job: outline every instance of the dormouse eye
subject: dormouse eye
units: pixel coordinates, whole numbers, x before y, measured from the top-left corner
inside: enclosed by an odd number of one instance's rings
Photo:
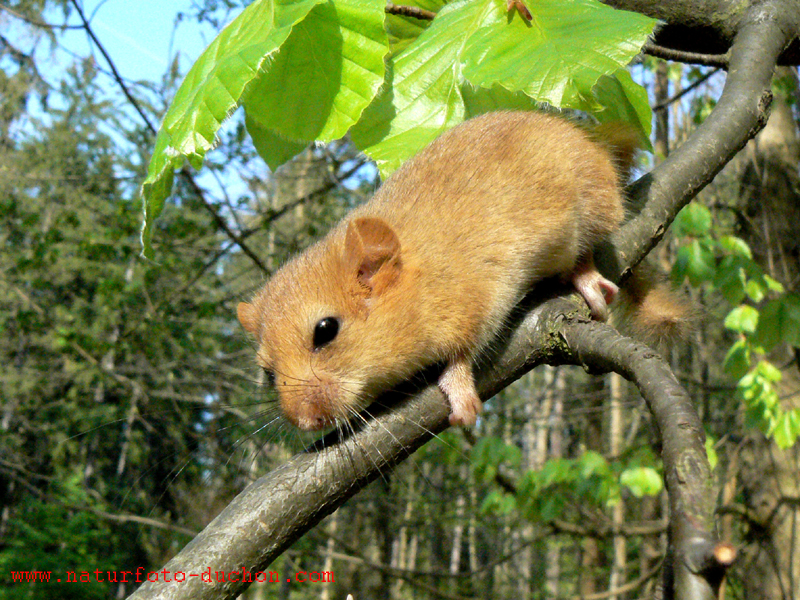
[[[273,371],[269,369],[264,368],[263,370],[264,380],[264,384],[269,387],[275,387],[275,375]]]
[[[314,328],[313,341],[314,350],[318,350],[329,343],[336,338],[339,330],[339,320],[334,317],[327,317],[320,320]]]

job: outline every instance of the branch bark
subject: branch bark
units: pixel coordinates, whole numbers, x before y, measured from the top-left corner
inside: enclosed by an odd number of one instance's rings
[[[664,25],[658,28],[655,34],[655,43],[659,46],[674,50],[709,55],[724,55],[741,32],[744,24],[763,6],[768,10],[770,4],[779,5],[778,10],[787,14],[800,14],[800,3],[796,0],[787,0],[774,3],[755,0],[740,2],[736,0],[673,0],[666,2],[659,0],[600,0],[604,3],[615,8],[640,13],[662,21]],[[776,62],[782,65],[796,65],[800,63],[800,40],[796,32],[781,51]]]
[[[796,40],[800,29],[800,13],[797,0],[768,0],[754,5],[739,19],[740,26],[731,49],[729,73],[719,102],[709,116],[679,148],[675,149],[663,163],[634,183],[629,191],[633,207],[642,211],[613,236],[614,252],[599,257],[600,265],[610,275],[622,280],[661,239],[679,211],[694,198],[767,122],[771,97],[771,80],[777,60],[792,40]]]

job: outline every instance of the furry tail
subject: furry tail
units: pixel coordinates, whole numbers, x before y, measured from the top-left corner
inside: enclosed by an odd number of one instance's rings
[[[687,341],[695,329],[700,317],[700,311],[696,304],[679,289],[675,289],[661,272],[646,260],[636,268],[621,289],[612,313],[612,320],[616,327],[625,334],[645,342],[660,352],[665,353],[678,343]]]
[[[622,285],[616,301],[611,310],[611,322],[625,334],[643,341],[658,351],[666,354],[676,344],[687,341],[695,329],[701,314],[696,304],[684,292],[673,288],[661,270],[645,259]],[[619,176],[619,183],[621,188],[629,181],[637,154],[643,145],[639,132],[632,126],[623,122],[609,122],[596,125],[588,130],[588,135],[609,153]]]

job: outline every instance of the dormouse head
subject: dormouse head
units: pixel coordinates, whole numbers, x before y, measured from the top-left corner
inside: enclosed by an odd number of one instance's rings
[[[282,411],[289,421],[303,430],[320,430],[348,420],[380,393],[407,374],[395,372],[397,344],[393,343],[394,315],[405,273],[400,241],[394,230],[383,220],[371,217],[348,219],[331,232],[328,237],[296,257],[279,270],[250,303],[239,303],[238,318],[245,330],[254,335],[258,343],[257,360],[277,390]]]

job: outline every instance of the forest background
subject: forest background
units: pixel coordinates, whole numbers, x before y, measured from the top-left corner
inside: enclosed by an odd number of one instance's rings
[[[158,221],[153,263],[140,259],[140,192],[157,127],[190,61],[173,60],[150,81],[131,81],[113,72],[121,61],[77,2],[18,2],[0,5],[0,213],[3,248],[0,260],[0,411],[0,597],[114,598],[134,591],[130,583],[65,585],[11,582],[10,571],[133,571],[158,569],[250,482],[310,442],[280,422],[260,383],[249,342],[234,321],[235,310],[280,262],[315,239],[349,208],[368,198],[378,184],[378,171],[346,140],[306,150],[275,173],[258,157],[238,116],[230,120],[197,180],[177,179],[177,192]],[[589,377],[579,369],[539,367],[491,401],[475,435],[448,430],[397,469],[371,485],[298,542],[273,567],[282,572],[333,571],[337,583],[318,587],[300,583],[251,587],[248,598],[421,597],[641,597],[654,587],[665,548],[666,504],[650,414],[633,389],[617,376]],[[706,430],[717,490],[721,536],[742,548],[727,584],[728,598],[798,598],[800,470],[793,408],[798,408],[794,319],[783,317],[778,333],[758,324],[759,311],[792,310],[798,275],[797,73],[783,68],[776,79],[771,120],[759,139],[728,167],[681,218],[655,254],[667,269],[678,263],[675,280],[687,280],[704,316],[690,345],[671,353],[672,368],[695,400]],[[725,76],[717,67],[688,67],[647,57],[631,68],[658,108],[652,155],[643,158],[643,172],[669,153],[713,108]],[[182,28],[196,26],[214,34],[240,10],[238,3],[207,2],[190,4],[181,15]],[[59,22],[98,37],[61,69],[48,68],[48,51],[75,53]],[[754,384],[768,389],[755,403],[747,396]],[[761,362],[761,347],[774,348]]]

